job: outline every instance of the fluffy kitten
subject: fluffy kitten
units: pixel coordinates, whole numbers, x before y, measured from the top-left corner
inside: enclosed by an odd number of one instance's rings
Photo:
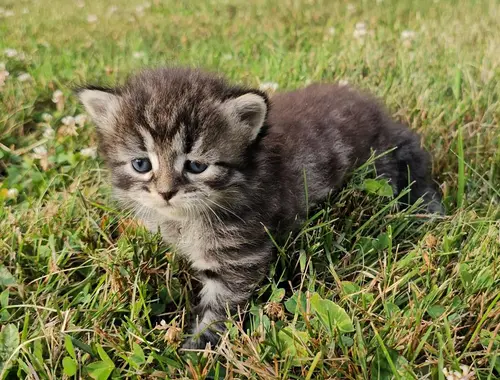
[[[317,204],[343,184],[345,176],[368,159],[373,150],[380,153],[397,148],[376,162],[377,174],[387,177],[397,192],[413,182],[410,201],[414,202],[422,196],[429,212],[441,212],[440,197],[431,180],[429,155],[421,148],[419,138],[406,127],[392,120],[375,101],[348,87],[318,84],[293,92],[277,94],[270,100],[260,91],[230,84],[221,78],[195,69],[168,68],[145,71],[129,80],[124,86],[115,89],[91,87],[79,91],[79,97],[97,126],[101,154],[110,170],[115,195],[124,206],[133,210],[152,231],[160,230],[164,241],[174,245],[180,254],[187,258],[203,285],[191,337],[183,345],[189,348],[203,348],[207,342],[216,343],[227,315],[246,303],[261,279],[266,275],[273,256],[273,249],[264,227],[274,233],[291,231],[304,218],[307,205]],[[307,184],[307,200],[304,177]]]

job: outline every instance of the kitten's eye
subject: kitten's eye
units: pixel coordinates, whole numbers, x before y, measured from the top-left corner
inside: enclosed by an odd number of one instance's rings
[[[135,170],[140,173],[146,173],[152,170],[152,165],[149,159],[147,158],[137,158],[139,159],[135,159],[131,162],[134,169]]]
[[[186,170],[194,174],[199,174],[203,172],[207,169],[208,165],[195,161],[191,161],[187,160],[185,166]]]

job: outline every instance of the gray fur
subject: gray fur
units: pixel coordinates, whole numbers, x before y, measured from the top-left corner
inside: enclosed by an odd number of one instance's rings
[[[97,126],[101,154],[110,169],[116,197],[127,208],[134,210],[139,218],[154,232],[159,228],[165,241],[176,246],[179,253],[188,259],[203,284],[191,337],[184,346],[190,348],[203,348],[207,342],[216,343],[227,313],[246,303],[261,279],[266,275],[273,255],[272,245],[263,226],[273,233],[287,232],[296,228],[306,215],[306,206],[319,203],[344,183],[346,175],[367,160],[373,150],[380,153],[396,148],[376,163],[378,173],[388,177],[397,192],[413,181],[411,203],[423,196],[430,212],[441,211],[440,197],[431,180],[429,155],[421,148],[419,138],[406,127],[392,120],[376,101],[350,88],[324,84],[316,84],[294,92],[277,94],[270,100],[261,91],[231,85],[219,77],[192,69],[169,68],[145,71],[129,80],[123,87],[115,89],[90,88],[81,90],[80,97]],[[133,158],[150,157],[154,170],[146,174],[135,173],[130,164]],[[206,172],[196,175],[187,173],[184,167],[186,158],[210,165]],[[306,175],[308,200],[305,192],[304,171]]]

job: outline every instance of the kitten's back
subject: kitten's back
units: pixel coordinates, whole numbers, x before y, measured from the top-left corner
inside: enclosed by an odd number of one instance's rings
[[[275,95],[272,99],[268,120],[271,127],[271,138],[267,143],[272,144],[278,140],[283,142],[283,154],[288,162],[289,178],[302,178],[305,171],[311,202],[320,201],[330,191],[339,187],[344,181],[345,175],[366,161],[375,150],[378,155],[397,147],[397,149],[377,161],[376,166],[378,174],[388,177],[391,181],[396,194],[412,182],[416,182],[412,191],[412,203],[420,197],[429,197],[428,202],[435,198],[439,198],[430,176],[430,158],[427,152],[420,148],[420,138],[407,127],[394,121],[379,102],[370,96],[347,86],[327,84],[313,84],[303,89]],[[412,174],[408,178],[408,168]]]

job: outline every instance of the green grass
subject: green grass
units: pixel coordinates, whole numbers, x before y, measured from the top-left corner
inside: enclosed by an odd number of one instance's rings
[[[451,372],[467,364],[476,379],[500,378],[500,128],[500,4],[493,0],[345,1],[214,1],[205,2],[155,1],[138,13],[135,2],[113,1],[117,11],[110,13],[105,2],[89,1],[81,9],[72,1],[2,0],[0,19],[0,59],[10,73],[0,94],[0,378],[58,379],[63,378],[164,378],[361,379],[444,379],[443,369]],[[172,64],[195,65],[224,73],[232,80],[253,85],[270,81],[278,83],[280,90],[302,87],[310,81],[348,81],[381,96],[395,117],[421,133],[434,158],[434,173],[444,192],[447,216],[431,220],[410,210],[398,214],[390,197],[370,193],[373,182],[363,180],[369,168],[358,171],[346,189],[318,210],[312,210],[302,231],[279,244],[279,258],[244,316],[234,316],[221,346],[205,354],[179,352],[176,347],[188,320],[192,289],[188,270],[159,241],[114,208],[102,163],[81,153],[82,148],[96,146],[96,137],[90,122],[77,129],[78,136],[66,135],[61,118],[83,112],[70,88],[85,82],[115,84],[140,67]],[[56,137],[44,136],[43,112],[54,116],[50,123]],[[367,32],[361,41],[352,36],[358,22],[365,22]],[[55,90],[62,90],[65,99],[58,109],[51,99]],[[403,41],[401,34],[406,30],[415,31],[414,39]],[[32,79],[21,83],[17,76],[27,72]],[[17,50],[17,58],[3,54],[7,48]],[[96,24],[86,21],[90,13],[98,16]]]

